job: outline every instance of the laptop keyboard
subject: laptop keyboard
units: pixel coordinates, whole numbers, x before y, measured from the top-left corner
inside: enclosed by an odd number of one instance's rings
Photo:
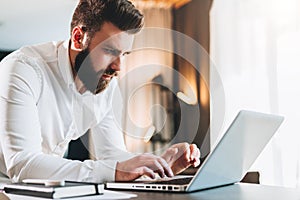
[[[189,183],[192,179],[194,177],[187,177],[185,178],[181,178],[169,180],[162,180],[149,183],[152,184],[160,184],[175,185],[182,185],[189,184]]]

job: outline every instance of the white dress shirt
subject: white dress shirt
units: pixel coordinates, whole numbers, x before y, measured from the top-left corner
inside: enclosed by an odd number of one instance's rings
[[[1,141],[0,152],[0,172],[7,175],[14,181],[18,181],[28,178],[41,178],[101,182],[114,180],[116,162],[133,157],[130,153],[126,151],[122,132],[116,122],[116,115],[120,115],[121,110],[116,109],[112,102],[117,92],[117,80],[112,80],[108,88],[99,94],[95,95],[87,91],[83,95],[77,92],[72,75],[68,51],[69,40],[64,42],[54,42],[21,48],[4,59],[0,65],[0,137]],[[63,158],[69,142],[82,136],[90,128],[94,148],[93,153],[96,160],[74,161]]]

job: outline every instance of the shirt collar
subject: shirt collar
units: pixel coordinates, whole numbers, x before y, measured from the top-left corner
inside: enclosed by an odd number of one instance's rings
[[[58,51],[58,62],[59,68],[62,74],[62,76],[64,80],[68,86],[73,85],[74,85],[74,81],[72,73],[70,60],[69,57],[69,40],[65,40],[63,44],[59,46]]]

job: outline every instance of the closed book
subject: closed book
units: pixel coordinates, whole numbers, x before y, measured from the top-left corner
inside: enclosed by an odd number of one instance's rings
[[[104,184],[100,183],[101,184],[93,183],[77,182],[69,181],[65,181],[65,182],[64,186],[48,186],[36,184],[22,183],[17,183],[6,185],[5,184],[4,191],[7,193],[22,195],[26,195],[33,196],[48,198],[60,198],[75,197],[89,195],[96,195],[103,194],[104,188]]]

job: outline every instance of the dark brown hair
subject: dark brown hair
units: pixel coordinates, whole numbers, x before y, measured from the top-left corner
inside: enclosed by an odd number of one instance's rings
[[[135,7],[130,1],[126,0],[80,0],[79,3],[74,12],[71,24],[71,33],[75,26],[81,25],[88,33],[89,37],[93,36],[95,32],[99,31],[104,22],[110,22],[120,29],[120,30],[128,32],[133,34],[138,32],[142,28],[143,24],[143,15]]]

